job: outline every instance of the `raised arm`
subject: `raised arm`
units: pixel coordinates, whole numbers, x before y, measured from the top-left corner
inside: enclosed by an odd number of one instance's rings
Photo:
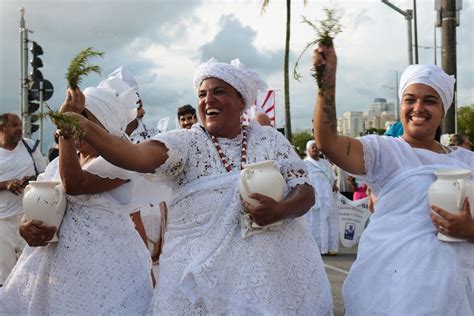
[[[77,113],[82,113],[85,108],[85,97],[79,89],[73,90],[68,88],[66,99],[61,107],[60,112],[75,119],[82,127],[84,131],[83,139],[98,152],[100,156],[115,165],[125,169],[140,172],[154,172],[156,168],[162,165],[168,157],[166,148],[162,143],[155,141],[147,142],[135,145],[126,140],[109,133],[101,127]]]
[[[94,123],[84,119],[78,118],[83,121],[81,122],[85,132],[84,137],[85,141],[90,145],[104,158],[111,163],[119,167],[130,170],[145,173],[149,173],[153,172],[166,161],[168,157],[167,153],[168,149],[161,142],[155,141],[149,141],[138,144],[134,144],[129,141],[113,135],[109,133]],[[82,117],[74,113],[68,113],[68,115],[72,115]]]
[[[317,143],[318,147],[330,160],[343,169],[354,174],[365,174],[362,145],[360,141],[347,136],[337,135],[337,122],[335,101],[336,91],[336,78],[337,58],[333,47],[329,48],[324,46],[320,46],[313,51],[313,66],[325,65],[325,73],[323,77],[323,89],[318,90],[316,101],[313,124],[314,130],[314,137]]]

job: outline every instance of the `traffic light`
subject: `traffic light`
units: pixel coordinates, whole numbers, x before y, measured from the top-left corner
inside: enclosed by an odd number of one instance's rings
[[[30,123],[31,128],[30,131],[31,134],[35,132],[39,129],[39,125],[38,123],[34,123],[38,121],[40,117],[39,113],[34,113],[39,110],[40,104],[41,103],[35,102],[36,100],[33,95],[34,94],[30,91],[29,90],[28,97],[28,102],[27,113],[28,111],[27,119],[29,119],[31,124]]]
[[[43,75],[39,69],[43,67],[43,63],[41,59],[37,56],[43,55],[43,50],[41,46],[34,41],[33,40],[33,44],[30,50],[32,54],[32,59],[31,57],[30,63],[32,67],[32,71],[30,74],[30,79],[34,82],[43,79]]]

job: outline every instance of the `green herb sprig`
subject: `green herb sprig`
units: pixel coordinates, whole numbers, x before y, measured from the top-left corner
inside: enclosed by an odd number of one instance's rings
[[[93,72],[100,74],[101,70],[100,66],[88,63],[88,59],[92,57],[102,57],[104,54],[104,52],[95,51],[90,47],[83,50],[74,57],[71,62],[69,66],[66,74],[66,78],[68,82],[68,86],[73,89],[77,89],[83,77]]]
[[[66,115],[63,113],[59,113],[59,111],[51,108],[47,103],[44,103],[48,110],[47,112],[40,114],[44,118],[49,118],[57,127],[60,130],[65,134],[70,135],[78,139],[82,139],[84,135],[84,131],[79,121],[75,118],[71,116]]]
[[[342,31],[342,26],[339,22],[340,18],[336,16],[335,9],[324,9],[326,18],[324,20],[313,23],[303,16],[303,20],[302,22],[307,24],[314,30],[316,34],[316,38],[311,42],[306,44],[305,48],[303,50],[296,61],[293,74],[295,79],[299,81],[303,77],[297,70],[299,62],[302,56],[306,51],[310,47],[316,44],[323,45],[329,47],[333,47],[333,40],[337,34]],[[320,65],[312,69],[312,75],[316,80],[320,91],[324,91],[324,84],[322,80],[325,70],[325,65]]]

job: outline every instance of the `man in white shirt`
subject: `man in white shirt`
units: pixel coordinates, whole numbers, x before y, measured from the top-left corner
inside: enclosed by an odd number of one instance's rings
[[[0,116],[0,286],[4,283],[15,263],[25,245],[24,241],[19,234],[19,225],[23,211],[22,207],[23,189],[27,185],[29,180],[35,179],[37,174],[44,171],[46,164],[45,159],[35,145],[31,139],[22,139],[22,123],[19,117],[13,113],[5,113]]]

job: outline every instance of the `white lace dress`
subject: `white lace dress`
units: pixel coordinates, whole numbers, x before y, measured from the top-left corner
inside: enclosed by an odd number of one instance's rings
[[[384,137],[370,135],[362,138],[366,174],[363,178],[377,197],[374,213],[369,224],[361,237],[357,257],[343,286],[343,293],[346,315],[430,315],[443,316],[474,315],[474,242],[444,242],[437,239],[437,231],[431,221],[429,214],[430,210],[427,196],[428,188],[437,179],[433,172],[439,169],[467,168],[474,173],[474,153],[459,147],[447,154],[439,154],[423,149],[413,148],[400,138]]]
[[[169,150],[167,162],[156,171],[169,179],[173,192],[169,206],[168,223],[158,277],[158,282],[149,312],[154,314],[171,315],[209,314],[246,315],[332,315],[332,301],[331,290],[317,246],[303,218],[287,220],[275,230],[259,232],[243,239],[239,222],[243,211],[238,190],[238,183],[242,136],[231,139],[218,138],[218,142],[234,168],[229,174],[224,167],[215,148],[208,137],[197,124],[190,130],[182,130],[156,135],[153,139],[163,142]],[[305,166],[284,137],[274,129],[251,124],[248,135],[247,162],[252,163],[272,159],[278,161],[281,171],[287,182],[286,191],[298,184],[309,183]]]
[[[128,183],[105,193],[91,195],[67,196],[67,209],[59,233],[59,241],[44,247],[31,248],[27,246],[4,286],[0,291],[0,315],[125,315],[146,314],[152,296],[151,271],[151,260],[148,252],[130,220],[128,210],[121,207],[130,199],[130,187]],[[127,179],[130,175],[127,171],[113,166],[99,157],[86,165],[83,169],[102,177]],[[41,179],[60,181],[56,159],[47,168]]]
[[[309,157],[304,160],[308,169],[308,174],[315,191],[315,203],[309,211],[305,214],[305,218],[308,222],[312,234],[318,244],[321,254],[334,253],[338,251],[339,243],[339,212],[333,190],[333,186],[335,182],[335,175],[330,163],[324,159],[315,160]]]

